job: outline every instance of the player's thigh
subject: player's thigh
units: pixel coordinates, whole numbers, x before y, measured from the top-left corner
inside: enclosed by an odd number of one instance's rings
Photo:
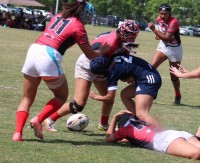
[[[147,115],[152,105],[153,101],[153,97],[149,95],[145,94],[139,94],[135,96],[135,106],[136,112],[139,116],[139,114],[144,114],[145,112]]]
[[[62,78],[63,79],[55,79],[58,80],[62,80],[61,83],[63,84],[59,84],[59,86],[54,89],[51,89],[51,90],[54,94],[56,98],[58,98],[61,103],[67,102],[66,101],[68,97],[69,92],[68,87],[68,83],[66,78],[64,74]]]
[[[92,83],[89,81],[81,78],[77,78],[75,79],[74,92],[74,99],[79,105],[84,106],[85,106],[85,105],[87,101],[91,86]]]
[[[169,58],[161,51],[157,50],[153,56],[151,63],[153,67],[157,69],[161,63],[162,63]]]
[[[41,81],[41,78],[39,77],[32,77],[28,75],[24,74],[24,79],[23,83],[24,89],[24,97],[32,100],[35,98],[37,91],[39,85]]]
[[[136,87],[135,83],[133,83],[129,85],[122,90],[120,94],[121,96],[121,98],[134,98],[135,97],[135,93]]]
[[[106,95],[107,93],[107,87],[108,85],[106,80],[102,80],[100,81],[94,80],[93,82],[100,95]]]
[[[170,143],[169,147],[168,145],[167,153],[171,155],[183,157],[190,158],[197,153],[198,153],[199,149],[193,145],[189,143],[183,138],[178,138],[176,139]]]

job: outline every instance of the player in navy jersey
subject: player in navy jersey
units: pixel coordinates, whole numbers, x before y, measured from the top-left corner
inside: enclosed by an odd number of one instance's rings
[[[111,59],[105,56],[101,56],[91,61],[91,70],[94,74],[105,75],[107,76],[108,86],[108,93],[105,95],[99,95],[91,91],[89,97],[95,100],[104,101],[114,101],[115,96],[119,80],[129,83],[129,84],[126,88],[122,90],[121,95],[122,100],[127,109],[136,115],[142,120],[146,121],[157,127],[161,127],[158,121],[148,114],[149,111],[154,99],[156,99],[158,91],[162,83],[161,78],[157,70],[150,64],[144,60],[140,58],[127,54],[120,54],[122,53],[114,55]],[[134,102],[132,98],[135,98],[135,102]]]
[[[199,160],[200,158],[200,142],[197,138],[197,137],[189,133],[184,131],[170,130],[161,130],[156,128],[150,124],[140,120],[130,112],[126,110],[121,110],[123,111],[118,112],[113,118],[107,131],[106,137],[106,141],[109,142],[128,142],[135,147],[145,148],[156,151],[166,153],[170,155],[187,158],[195,160]],[[116,130],[117,125],[118,129]]]
[[[156,40],[160,40],[159,44],[157,48],[156,52],[153,57],[152,60],[151,64],[157,69],[159,65],[163,63],[164,61],[168,59],[169,63],[170,66],[177,67],[178,69],[178,64],[180,64],[182,60],[182,48],[179,30],[179,22],[176,18],[171,16],[171,6],[168,4],[164,3],[159,6],[159,15],[157,19],[158,25],[159,23],[159,27],[160,28],[156,29],[154,24],[151,21],[148,25],[151,30],[156,34]],[[175,94],[175,99],[174,104],[179,105],[180,103],[181,98],[180,87],[180,82],[179,78],[174,75],[175,74],[170,73],[172,83],[174,88]]]
[[[30,108],[34,102],[38,87],[42,79],[45,83],[54,96],[44,107],[41,112],[30,121],[31,126],[34,130],[36,137],[43,139],[42,126],[42,122],[48,117],[56,111],[64,104],[67,99],[68,95],[68,84],[62,68],[62,57],[67,49],[77,43],[81,49],[89,59],[95,58],[99,55],[104,53],[111,48],[107,45],[103,45],[98,49],[94,51],[89,43],[87,33],[84,26],[91,23],[91,20],[94,13],[94,9],[93,5],[89,3],[85,0],[77,0],[70,3],[63,3],[63,13],[55,15],[51,20],[44,32],[39,37],[29,48],[25,62],[22,71],[24,75],[24,85],[23,97],[16,113],[16,126],[15,131],[12,138],[13,141],[22,141],[22,136],[23,128],[28,118]]]
[[[105,77],[99,76],[92,73],[90,69],[90,60],[83,53],[78,59],[76,63],[75,72],[75,81],[74,94],[73,101],[67,103],[62,106],[58,111],[53,114],[47,119],[45,121],[47,131],[57,131],[55,125],[55,121],[59,118],[67,114],[81,112],[85,106],[88,98],[88,96],[92,83],[94,84],[100,94],[103,95],[107,94],[107,82]],[[110,46],[110,50],[104,55],[108,56],[112,56],[118,51],[125,51],[130,50],[130,45],[135,46],[134,42],[139,32],[139,28],[137,24],[132,20],[128,20],[123,22],[117,30],[112,31],[103,33],[98,36],[92,41],[92,45],[93,49],[98,49],[102,44],[106,43]],[[108,125],[109,116],[111,112],[113,104],[113,101],[103,101],[101,105],[101,111],[100,122],[98,126],[99,130],[103,131],[107,130],[109,123]]]

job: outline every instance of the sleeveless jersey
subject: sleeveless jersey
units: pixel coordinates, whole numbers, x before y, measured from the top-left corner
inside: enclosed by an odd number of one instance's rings
[[[45,45],[50,46],[57,50],[61,55],[64,55],[65,51],[76,43],[78,44],[82,44],[87,43],[89,42],[88,38],[87,33],[83,24],[78,18],[74,17],[72,17],[64,19],[62,18],[62,14],[58,14],[53,17],[45,30],[41,35],[35,42],[35,43]]]
[[[173,17],[170,17],[167,21],[166,23],[161,20],[160,16],[158,16],[157,19],[157,21],[159,25],[159,31],[160,31],[164,34],[168,32],[168,33],[172,33],[173,35],[172,39],[168,43],[163,41],[164,43],[165,44],[169,46],[179,46],[181,43],[180,35],[179,30],[179,23],[177,19]]]

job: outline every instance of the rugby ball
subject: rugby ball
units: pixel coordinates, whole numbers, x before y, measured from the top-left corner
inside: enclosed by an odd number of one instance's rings
[[[74,114],[72,115],[67,119],[66,126],[69,130],[77,131],[81,131],[85,128],[86,128],[89,123],[89,117],[88,119],[87,115],[80,113],[76,113],[78,114]]]

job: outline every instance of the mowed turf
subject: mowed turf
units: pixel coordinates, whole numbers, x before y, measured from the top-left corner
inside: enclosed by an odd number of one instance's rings
[[[127,144],[110,144],[105,142],[105,132],[98,131],[97,126],[99,122],[100,114],[100,102],[89,99],[83,113],[89,116],[90,121],[88,127],[81,132],[76,132],[68,131],[65,126],[68,115],[58,120],[56,124],[59,131],[56,133],[49,133],[44,130],[44,140],[40,140],[35,137],[32,129],[29,128],[29,120],[38,113],[48,100],[53,97],[52,93],[49,91],[43,82],[39,87],[37,96],[30,112],[29,118],[25,126],[23,135],[24,141],[15,143],[11,140],[14,129],[15,121],[15,113],[22,96],[22,87],[23,75],[21,71],[26,55],[28,48],[35,40],[39,36],[41,32],[4,28],[0,28],[0,106],[0,162],[9,163],[9,162],[22,163],[34,162],[45,163],[62,163],[66,162],[81,163],[109,163],[113,162],[120,163],[171,163],[179,163],[192,162],[189,160],[167,155],[144,149],[135,148]],[[184,130],[195,133],[200,123],[199,117],[200,115],[200,86],[199,79],[181,79],[182,105],[178,106],[172,105],[174,98],[174,94],[169,75],[169,69],[168,62],[164,62],[158,69],[163,79],[163,83],[158,95],[149,113],[160,120],[165,129],[173,129]],[[200,66],[200,38],[184,36],[181,35],[184,53],[182,65],[191,70]],[[63,58],[63,67],[67,77],[70,91],[68,101],[73,98],[74,76],[74,69],[75,63],[81,52],[77,44],[67,51]],[[141,31],[136,42],[140,44],[136,55],[150,62],[158,43],[154,38],[154,33]],[[114,28],[101,27],[97,26],[86,26],[90,40],[94,39],[99,34],[107,31],[114,30]],[[111,115],[112,116],[124,107],[119,97],[120,90],[128,84],[120,82],[120,84]],[[96,88],[92,87],[93,91]]]

